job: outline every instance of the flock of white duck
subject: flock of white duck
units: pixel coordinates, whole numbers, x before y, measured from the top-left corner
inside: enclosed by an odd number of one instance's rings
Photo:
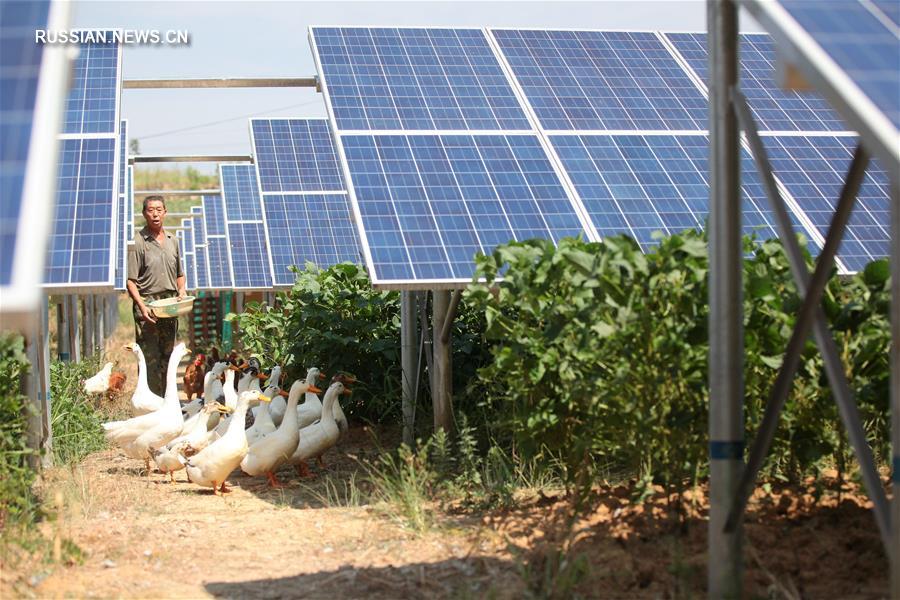
[[[302,476],[310,475],[306,460],[315,459],[323,466],[322,455],[336,444],[347,423],[339,401],[339,396],[352,393],[345,385],[354,381],[342,375],[335,376],[320,402],[318,395],[321,391],[315,384],[326,377],[316,368],[309,368],[306,379],[295,381],[287,394],[279,388],[282,368],[276,365],[268,377],[261,373],[258,360],[251,359],[250,364],[237,367],[224,362],[216,363],[205,376],[203,396],[184,406],[180,403],[177,382],[178,364],[190,352],[182,342],[174,348],[168,363],[165,398],[155,394],[148,388],[145,358],[138,344],[127,345],[138,359],[138,383],[131,402],[136,416],[127,420],[108,422],[103,425],[108,440],[121,448],[128,457],[144,460],[148,475],[152,459],[160,471],[168,474],[173,482],[175,471],[185,469],[189,482],[226,493],[226,478],[238,467],[246,474],[255,477],[265,475],[270,486],[280,486],[275,474],[284,464],[295,465]],[[252,426],[246,428],[248,410],[251,414]],[[264,391],[259,383],[268,378]],[[242,375],[235,386],[235,378],[238,373]]]

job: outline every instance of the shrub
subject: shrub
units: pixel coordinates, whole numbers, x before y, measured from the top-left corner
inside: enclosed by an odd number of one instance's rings
[[[53,435],[53,454],[55,462],[67,464],[77,462],[92,452],[106,448],[106,443],[101,423],[107,417],[95,404],[95,399],[90,397],[84,390],[83,381],[95,374],[102,367],[102,355],[96,354],[78,363],[57,361],[51,364],[51,424]]]
[[[20,379],[30,368],[24,349],[22,336],[4,333],[0,337],[0,531],[5,531],[8,523],[30,521],[37,504],[31,489],[36,474],[27,461],[32,452],[27,446],[27,432],[31,406],[26,397],[20,393]]]

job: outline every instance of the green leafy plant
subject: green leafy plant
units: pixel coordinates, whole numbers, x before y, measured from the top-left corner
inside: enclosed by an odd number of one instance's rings
[[[30,521],[36,509],[36,499],[30,490],[36,474],[28,462],[33,451],[27,445],[28,423],[32,408],[26,397],[20,393],[20,378],[31,369],[24,351],[24,343],[21,336],[3,333],[0,337],[0,531],[5,531],[8,523],[13,522],[17,523]]]
[[[101,368],[103,360],[101,354],[96,354],[78,363],[57,361],[51,364],[51,426],[53,433],[53,453],[55,461],[66,464],[77,462],[92,452],[106,448],[106,443],[101,424],[107,416],[91,397],[84,390],[83,381],[92,376]]]

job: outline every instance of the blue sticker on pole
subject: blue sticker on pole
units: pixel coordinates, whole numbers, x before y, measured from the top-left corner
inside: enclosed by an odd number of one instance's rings
[[[710,460],[742,460],[744,451],[744,441],[711,441],[709,447]]]

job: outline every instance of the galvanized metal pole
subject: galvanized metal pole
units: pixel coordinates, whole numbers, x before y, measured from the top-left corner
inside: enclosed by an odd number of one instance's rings
[[[28,415],[28,424],[26,433],[27,445],[34,453],[27,457],[29,467],[34,470],[38,469],[41,463],[40,454],[43,427],[40,412],[40,389],[39,382],[40,378],[39,365],[39,337],[38,332],[40,328],[39,318],[24,335],[25,349],[26,355],[30,364],[28,373],[22,377],[21,392],[32,404],[32,409]]]
[[[433,308],[432,327],[434,377],[432,381],[432,388],[434,415],[434,430],[443,429],[449,433],[452,429],[452,393],[451,338],[443,339],[441,334],[448,316],[451,299],[450,291],[436,289],[433,293]]]
[[[52,463],[52,438],[51,411],[50,362],[49,307],[49,297],[44,294],[39,309],[39,322],[38,337],[35,341],[38,362],[37,375],[37,385],[39,392],[39,411],[41,427],[41,462],[44,467],[49,467]]]
[[[710,146],[709,285],[710,316],[709,320],[710,342],[709,378],[710,395],[709,422],[710,448],[710,515],[708,537],[708,593],[710,598],[740,598],[742,590],[742,528],[739,524],[730,534],[724,531],[727,515],[741,476],[743,461],[743,364],[740,163],[740,142],[737,118],[730,96],[730,89],[738,83],[738,8],[733,0],[707,0],[709,59]]]
[[[414,405],[416,392],[417,372],[418,337],[416,293],[411,291],[402,291],[401,296],[401,356],[402,378],[402,411],[403,419],[402,442],[412,448],[414,440]]]
[[[104,353],[106,334],[105,335],[106,326],[106,317],[107,313],[103,295],[94,295],[94,301],[96,317],[95,317],[97,326],[96,330],[95,347],[98,347],[102,355]]]
[[[68,334],[70,354],[70,359],[74,362],[80,362],[82,354],[82,340],[79,325],[79,300],[77,295],[69,295],[65,297],[68,316],[68,325],[69,329]]]
[[[95,350],[94,345],[94,331],[95,327],[94,322],[94,297],[89,294],[82,297],[83,319],[82,317],[83,330],[82,334],[83,350],[82,354],[84,360],[92,356]]]
[[[69,316],[67,299],[64,298],[56,304],[57,314],[57,356],[60,361],[68,362],[71,361]]]
[[[890,306],[891,348],[890,402],[892,433],[892,481],[891,522],[892,534],[891,538],[892,558],[890,568],[891,598],[900,598],[900,182],[893,181],[891,187],[891,256],[890,260],[891,278],[891,301]]]

